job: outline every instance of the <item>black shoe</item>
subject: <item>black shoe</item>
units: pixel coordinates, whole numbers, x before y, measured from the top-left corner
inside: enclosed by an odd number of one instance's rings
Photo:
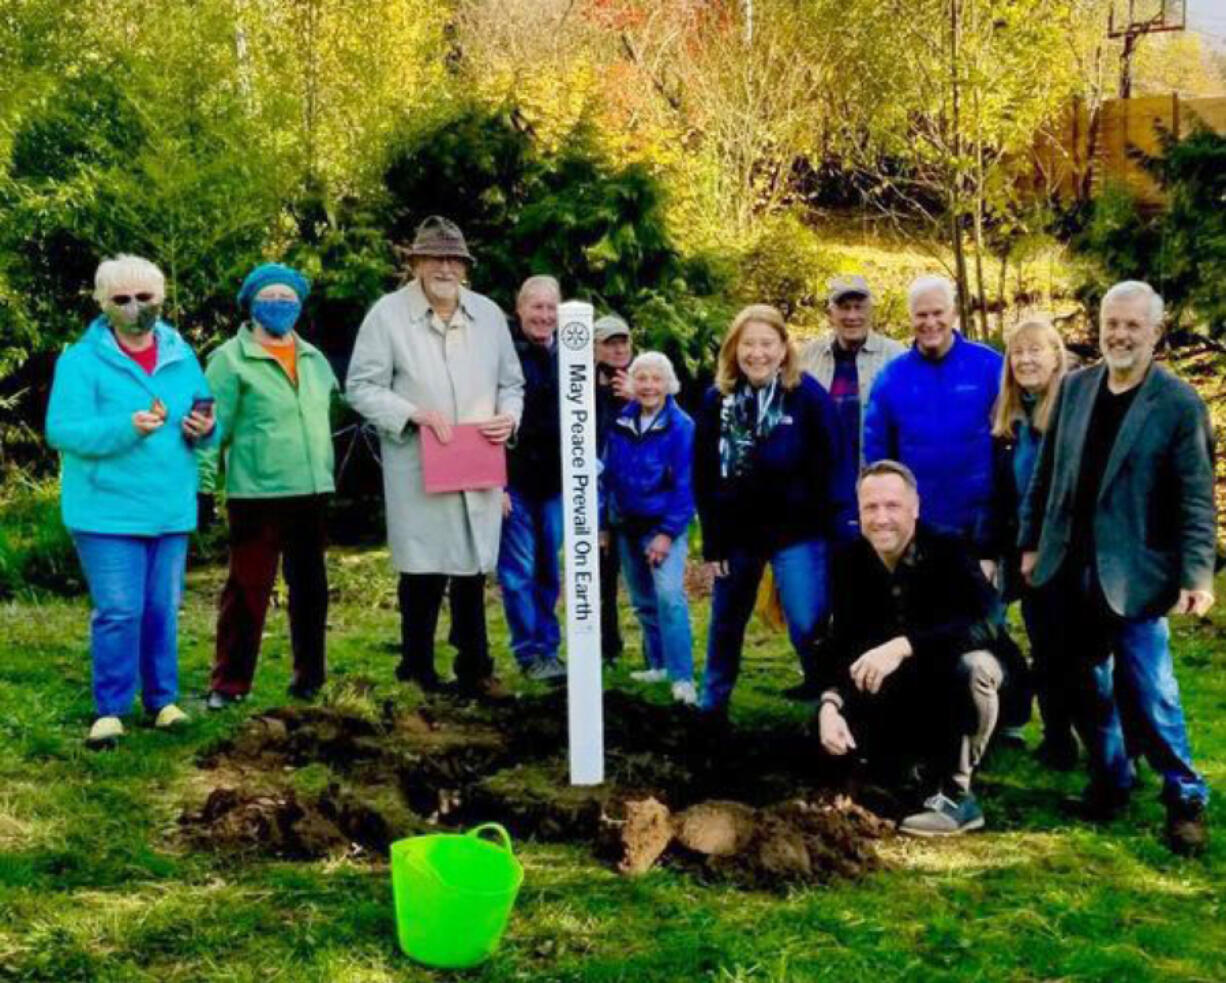
[[[1165,831],[1167,844],[1173,852],[1179,855],[1191,857],[1203,854],[1207,846],[1209,837],[1207,819],[1203,802],[1196,800],[1177,802],[1168,805]]]
[[[1065,802],[1065,811],[1077,818],[1094,823],[1109,823],[1117,819],[1128,807],[1131,796],[1131,790],[1089,785],[1079,798],[1070,799]]]
[[[806,680],[801,683],[783,690],[782,694],[784,698],[797,702],[814,703],[820,700],[823,690],[821,686],[815,682]]]
[[[1071,740],[1067,742],[1044,739],[1036,749],[1034,753],[1037,760],[1046,767],[1057,771],[1066,772],[1074,770],[1078,766],[1079,750],[1076,742]]]
[[[396,667],[395,676],[399,681],[416,685],[426,694],[444,694],[452,692],[455,688],[452,684],[441,679],[435,672],[421,673],[414,670],[403,661]]]
[[[294,699],[306,702],[313,702],[317,697],[322,686],[301,684],[291,684],[287,690],[288,695]]]

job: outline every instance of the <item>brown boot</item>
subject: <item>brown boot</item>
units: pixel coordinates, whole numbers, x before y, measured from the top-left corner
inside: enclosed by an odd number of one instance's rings
[[[1204,852],[1208,843],[1209,836],[1207,819],[1203,802],[1193,800],[1186,802],[1173,803],[1167,807],[1166,835],[1167,843],[1173,852],[1182,856],[1198,856]]]
[[[458,694],[463,698],[474,699],[481,703],[492,704],[506,703],[514,699],[514,695],[497,676],[490,675],[473,680],[458,681]]]

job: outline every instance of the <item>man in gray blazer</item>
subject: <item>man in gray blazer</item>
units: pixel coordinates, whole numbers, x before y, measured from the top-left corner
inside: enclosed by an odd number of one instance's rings
[[[1059,604],[1065,660],[1079,668],[1082,732],[1090,754],[1091,780],[1083,806],[1095,818],[1111,818],[1126,804],[1134,779],[1130,752],[1143,751],[1164,779],[1168,843],[1178,852],[1197,853],[1206,845],[1206,782],[1194,769],[1169,647],[1168,613],[1205,615],[1214,602],[1215,521],[1210,427],[1206,407],[1192,388],[1152,360],[1162,321],[1163,301],[1146,282],[1128,281],[1114,285],[1102,300],[1099,337],[1104,363],[1070,374],[1063,384],[1053,422],[1044,438],[1035,475],[1023,505],[1019,538],[1023,575]]]

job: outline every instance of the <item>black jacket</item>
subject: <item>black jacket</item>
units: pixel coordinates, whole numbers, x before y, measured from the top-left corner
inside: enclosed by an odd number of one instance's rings
[[[832,573],[832,626],[821,660],[825,671],[824,688],[836,690],[845,700],[855,698],[849,668],[866,651],[901,635],[910,640],[917,668],[943,674],[951,670],[960,656],[975,649],[998,652],[1000,639],[993,619],[994,593],[964,541],[939,533],[920,523],[910,549],[891,574],[865,538],[849,544],[835,555]]]
[[[597,426],[597,437],[598,455],[603,456],[608,436],[617,419],[628,405],[629,401],[621,398],[615,393],[612,383],[613,370],[609,369],[604,363],[597,363],[595,398]]]
[[[519,357],[525,380],[523,412],[513,445],[509,447],[508,470],[509,485],[517,492],[534,499],[546,499],[561,494],[561,467],[558,365],[556,347],[545,348],[525,339],[516,325],[512,329],[516,351]]]
[[[803,373],[800,384],[783,395],[783,419],[756,449],[749,474],[737,479],[721,477],[719,445],[723,394],[713,386],[704,399],[696,421],[694,485],[702,529],[704,557],[708,560],[727,559],[734,550],[749,550],[764,556],[808,539],[822,538],[840,540],[850,537],[856,519],[851,503],[851,462],[844,460],[841,426],[832,399],[818,381]]]

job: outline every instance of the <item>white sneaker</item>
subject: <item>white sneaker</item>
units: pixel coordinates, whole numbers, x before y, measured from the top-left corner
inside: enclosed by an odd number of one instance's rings
[[[172,703],[161,708],[154,719],[154,727],[163,730],[174,729],[187,723],[190,717]]]
[[[690,681],[677,681],[672,684],[672,696],[674,701],[689,706],[697,705],[697,695],[694,683]]]
[[[87,747],[94,749],[100,749],[114,746],[120,737],[126,733],[119,716],[103,716],[96,719],[90,730],[85,742]]]
[[[645,670],[641,670],[630,673],[630,678],[638,682],[649,683],[657,683],[667,681],[667,672],[663,669],[649,669]]]

